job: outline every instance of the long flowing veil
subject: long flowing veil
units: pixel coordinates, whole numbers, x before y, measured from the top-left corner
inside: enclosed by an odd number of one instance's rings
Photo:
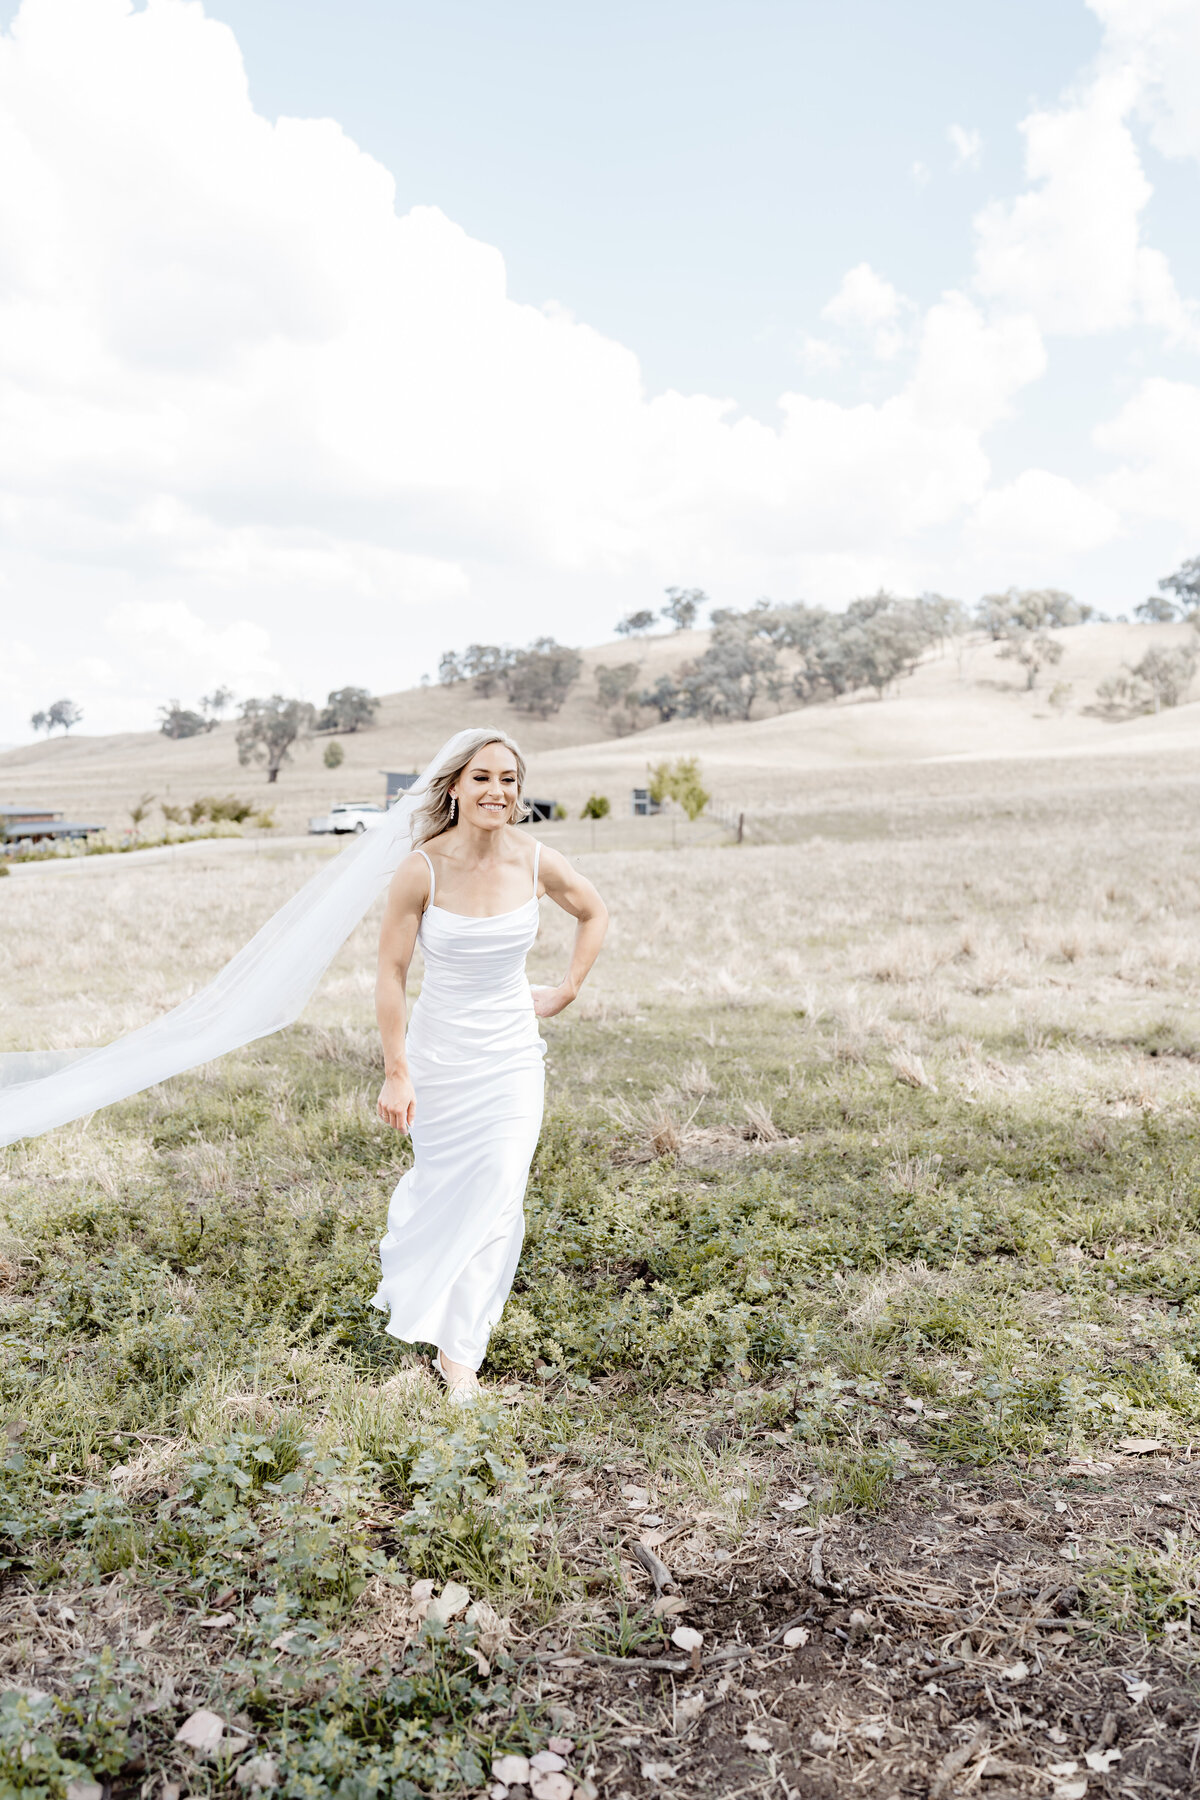
[[[36,1136],[285,1027],[297,1018],[332,958],[384,888],[412,845],[412,820],[435,772],[475,731],[456,732],[386,815],[383,824],[357,838],[281,907],[210,983],[155,1021],[106,1046],[82,1051],[11,1053],[0,1057],[0,1145]]]

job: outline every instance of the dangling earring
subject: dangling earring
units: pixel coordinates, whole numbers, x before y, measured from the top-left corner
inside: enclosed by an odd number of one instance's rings
[[[457,801],[455,796],[450,795],[450,822],[452,825],[455,821],[457,812]]]

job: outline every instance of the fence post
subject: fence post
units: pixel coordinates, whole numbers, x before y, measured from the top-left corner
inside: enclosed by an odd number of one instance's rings
[[[738,816],[736,841],[739,845],[743,843],[745,815],[743,811],[739,811]]]

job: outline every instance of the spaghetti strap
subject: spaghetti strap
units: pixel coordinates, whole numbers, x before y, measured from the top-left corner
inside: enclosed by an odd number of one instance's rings
[[[540,840],[535,840],[535,854],[533,868],[533,897],[536,901],[538,897],[538,876],[541,846]]]
[[[430,888],[427,906],[432,906],[435,900],[436,882],[434,867],[430,858],[423,849],[417,846],[417,852],[426,861],[430,875]]]

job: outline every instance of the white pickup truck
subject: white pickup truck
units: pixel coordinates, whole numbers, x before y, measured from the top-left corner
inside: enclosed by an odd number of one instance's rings
[[[358,803],[348,802],[334,805],[326,816],[310,817],[308,825],[309,834],[360,834],[381,824],[385,817],[385,808],[375,803]]]

